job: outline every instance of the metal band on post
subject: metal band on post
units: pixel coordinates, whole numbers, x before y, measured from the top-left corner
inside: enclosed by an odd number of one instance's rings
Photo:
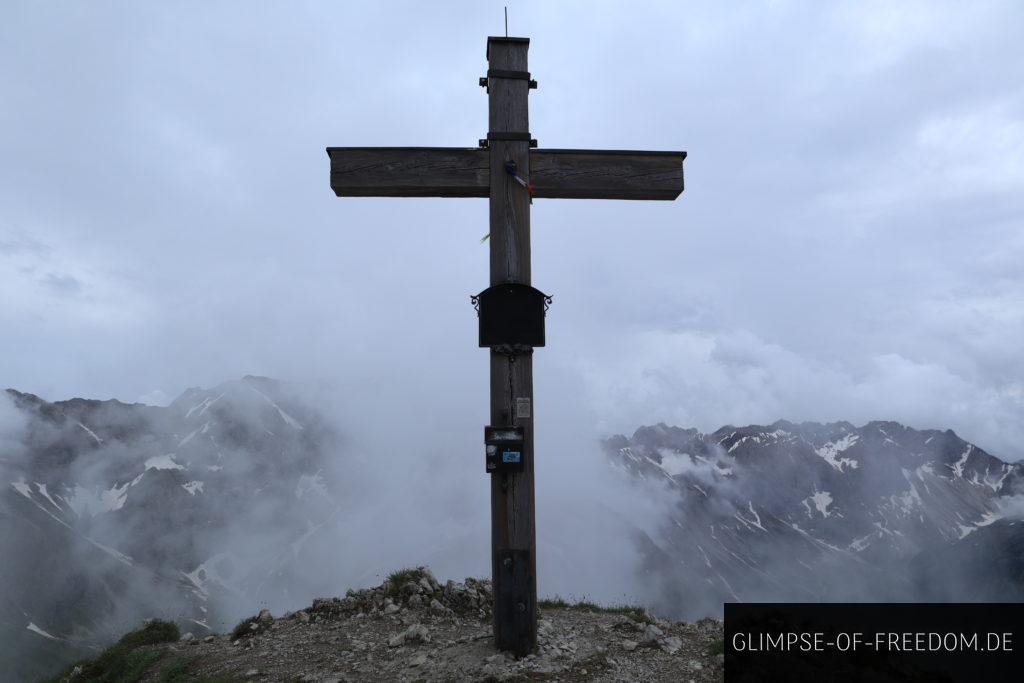
[[[530,81],[530,72],[526,71],[507,70],[495,69],[488,69],[487,74],[487,78],[499,78],[523,80]]]
[[[530,147],[534,148],[537,147],[537,140],[532,138],[530,132],[488,132],[486,141],[524,141],[528,142]],[[481,147],[487,147],[487,145],[481,144]],[[483,139],[481,143],[485,142]]]
[[[486,88],[489,93],[489,79],[496,78],[527,81],[529,89],[537,89],[538,85],[537,81],[530,78],[530,72],[526,71],[494,69],[489,69],[486,77],[480,77],[479,81],[479,85]]]

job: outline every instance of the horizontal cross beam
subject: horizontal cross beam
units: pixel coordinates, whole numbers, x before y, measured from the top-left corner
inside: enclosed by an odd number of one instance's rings
[[[391,147],[328,147],[327,151],[331,162],[331,187],[338,196],[432,197],[489,197],[489,150],[477,148]],[[664,152],[609,150],[534,149],[529,152],[529,180],[537,198],[673,200],[684,190],[683,169],[684,151]]]

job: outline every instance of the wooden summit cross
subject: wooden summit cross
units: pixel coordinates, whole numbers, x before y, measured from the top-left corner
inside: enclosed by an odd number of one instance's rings
[[[416,197],[489,197],[490,214],[490,288],[472,299],[479,305],[481,346],[490,346],[490,386],[491,426],[485,429],[491,485],[493,608],[495,646],[522,656],[536,649],[537,620],[534,485],[532,347],[544,345],[543,317],[549,297],[531,287],[530,233],[531,198],[673,200],[683,191],[683,152],[536,149],[528,127],[528,91],[536,87],[527,69],[528,38],[489,37],[487,43],[488,74],[479,80],[489,97],[489,132],[476,148],[329,147],[331,186],[337,196]]]

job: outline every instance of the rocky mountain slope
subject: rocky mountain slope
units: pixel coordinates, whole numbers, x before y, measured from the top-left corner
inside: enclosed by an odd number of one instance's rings
[[[317,600],[305,609],[276,618],[266,610],[240,623],[232,634],[201,637],[186,632],[178,642],[153,646],[158,654],[141,681],[174,680],[351,682],[410,681],[636,681],[665,682],[722,680],[721,623],[710,618],[694,624],[667,622],[637,609],[606,610],[587,605],[542,605],[537,653],[517,660],[494,650],[491,638],[491,586],[487,580],[439,583],[428,570],[421,568],[394,574],[380,586],[338,598]],[[66,683],[91,681],[87,667],[79,667],[56,679]]]
[[[948,431],[916,430],[891,422],[873,422],[858,428],[848,423],[798,425],[782,421],[769,426],[725,427],[711,434],[661,425],[639,429],[631,438],[616,436],[605,442],[611,458],[631,475],[662,483],[674,492],[675,506],[659,538],[647,538],[647,568],[677,615],[710,614],[725,601],[979,600],[993,597],[984,585],[1003,585],[1000,600],[1018,600],[1024,598],[1024,585],[1006,562],[999,564],[966,561],[980,554],[973,541],[991,537],[986,554],[1004,553],[1021,561],[1019,536],[1015,546],[993,532],[1009,523],[995,524],[1008,513],[1007,502],[1021,489],[1022,467],[1004,462]],[[964,557],[957,570],[940,573],[924,571],[939,558]]]
[[[288,601],[287,592],[312,595],[329,592],[322,585],[309,585],[302,571],[302,542],[316,525],[337,511],[327,487],[341,491],[320,472],[323,459],[336,451],[337,437],[314,412],[272,380],[250,377],[208,390],[191,389],[166,408],[79,399],[50,403],[32,395],[8,390],[5,398],[13,407],[5,416],[4,452],[0,456],[0,542],[5,558],[0,567],[0,668],[20,681],[44,673],[58,663],[95,651],[145,616],[167,616],[201,631],[223,625],[233,596],[250,604]]]
[[[94,654],[146,617],[170,618],[200,639],[229,629],[239,617],[265,607],[278,614],[360,583],[338,574],[353,537],[371,544],[377,529],[403,529],[402,519],[388,519],[388,500],[369,510],[359,507],[353,468],[337,467],[352,455],[315,403],[293,395],[283,383],[249,376],[211,389],[190,389],[167,407],[78,399],[54,402],[11,390],[0,395],[0,667],[11,680],[34,680],[68,662]],[[664,520],[658,530],[634,533],[641,552],[633,594],[652,596],[646,606],[661,617],[692,620],[721,613],[724,600],[1024,600],[1024,528],[1011,511],[1024,479],[1021,465],[1006,463],[947,431],[917,430],[893,423],[777,424],[724,429],[710,434],[659,425],[605,441],[605,455],[621,472],[624,492],[640,481],[657,490]],[[439,531],[434,555],[452,552]],[[631,559],[625,534],[615,547]]]

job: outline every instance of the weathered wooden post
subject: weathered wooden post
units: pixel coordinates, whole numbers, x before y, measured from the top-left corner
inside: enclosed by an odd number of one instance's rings
[[[489,197],[490,216],[490,287],[475,297],[480,317],[480,346],[490,349],[490,426],[485,428],[486,470],[491,473],[492,562],[495,645],[522,656],[537,648],[537,617],[532,349],[544,345],[543,315],[550,298],[531,286],[530,209],[532,198],[573,198],[674,200],[683,190],[683,152],[536,149],[529,131],[528,92],[537,86],[528,73],[528,38],[490,37],[487,42],[488,75],[479,81],[487,90],[489,101],[489,131],[477,148],[395,148],[329,147],[332,189],[339,197]]]
[[[491,477],[491,539],[495,642],[497,647],[523,656],[536,648],[537,612],[532,349],[517,353],[512,348],[502,352],[492,347],[490,351],[491,372],[490,385],[491,425],[513,425],[522,426],[522,469],[496,471]],[[515,174],[529,184],[530,146],[528,99],[530,80],[528,68],[529,39],[490,37],[487,42],[489,122],[488,140],[490,183],[490,286],[508,283],[531,285],[530,220],[530,192],[517,181],[508,162],[514,163]]]

